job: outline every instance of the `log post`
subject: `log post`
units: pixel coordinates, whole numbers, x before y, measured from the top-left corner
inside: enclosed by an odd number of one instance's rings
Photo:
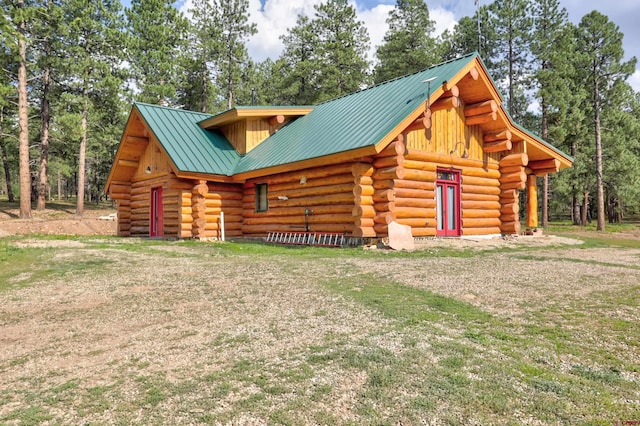
[[[527,178],[527,202],[526,206],[527,218],[527,228],[536,228],[538,225],[538,210],[537,187],[537,179],[535,175],[529,175]]]

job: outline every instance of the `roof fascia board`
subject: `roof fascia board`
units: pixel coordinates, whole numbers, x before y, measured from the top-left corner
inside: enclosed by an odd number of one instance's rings
[[[307,114],[313,110],[313,107],[278,107],[250,108],[236,107],[204,120],[199,123],[200,127],[207,129],[217,127],[235,122],[244,118],[266,118],[278,115],[291,116],[302,116]]]
[[[135,116],[137,116],[142,120],[141,114],[138,112],[137,108],[133,105],[128,117],[126,126],[121,136],[117,151],[115,156],[107,179],[103,191],[104,193],[108,193],[113,177],[118,166],[120,160],[121,152],[124,148],[124,144],[126,143],[126,138],[128,135],[133,122],[135,121]]]
[[[316,167],[342,163],[351,161],[356,162],[361,158],[372,156],[378,153],[374,145],[329,155],[276,166],[239,173],[233,175],[233,182],[244,182],[247,180],[275,174],[301,170]]]

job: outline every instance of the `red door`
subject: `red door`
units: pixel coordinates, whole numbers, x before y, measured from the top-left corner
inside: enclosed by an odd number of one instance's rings
[[[149,236],[151,237],[157,237],[163,235],[163,218],[162,189],[161,187],[151,189],[150,219]]]
[[[452,237],[457,237],[461,235],[460,204],[460,172],[456,170],[437,170],[436,191],[437,236]]]

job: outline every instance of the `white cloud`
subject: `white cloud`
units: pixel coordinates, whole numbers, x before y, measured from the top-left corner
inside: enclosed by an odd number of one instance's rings
[[[429,11],[430,18],[435,22],[435,30],[433,36],[437,36],[441,34],[446,30],[452,31],[457,23],[454,13],[448,10],[441,8],[436,8]]]
[[[389,12],[395,7],[391,5],[378,5],[371,9],[358,9],[357,11],[358,19],[364,22],[370,37],[370,49],[368,53],[368,60],[373,61],[375,56],[376,48],[382,44],[384,36],[388,28],[388,24],[386,22]]]
[[[637,70],[629,77],[628,82],[634,90],[636,92],[640,92],[640,70]]]

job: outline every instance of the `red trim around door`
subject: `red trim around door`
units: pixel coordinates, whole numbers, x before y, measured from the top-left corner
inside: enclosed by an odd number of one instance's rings
[[[163,236],[163,210],[162,191],[162,187],[156,187],[151,189],[150,215],[149,234],[150,237],[156,237]]]
[[[436,236],[451,237],[457,237],[461,236],[461,219],[460,186],[460,171],[452,169],[438,169],[436,183],[436,217],[437,221],[436,232]]]

